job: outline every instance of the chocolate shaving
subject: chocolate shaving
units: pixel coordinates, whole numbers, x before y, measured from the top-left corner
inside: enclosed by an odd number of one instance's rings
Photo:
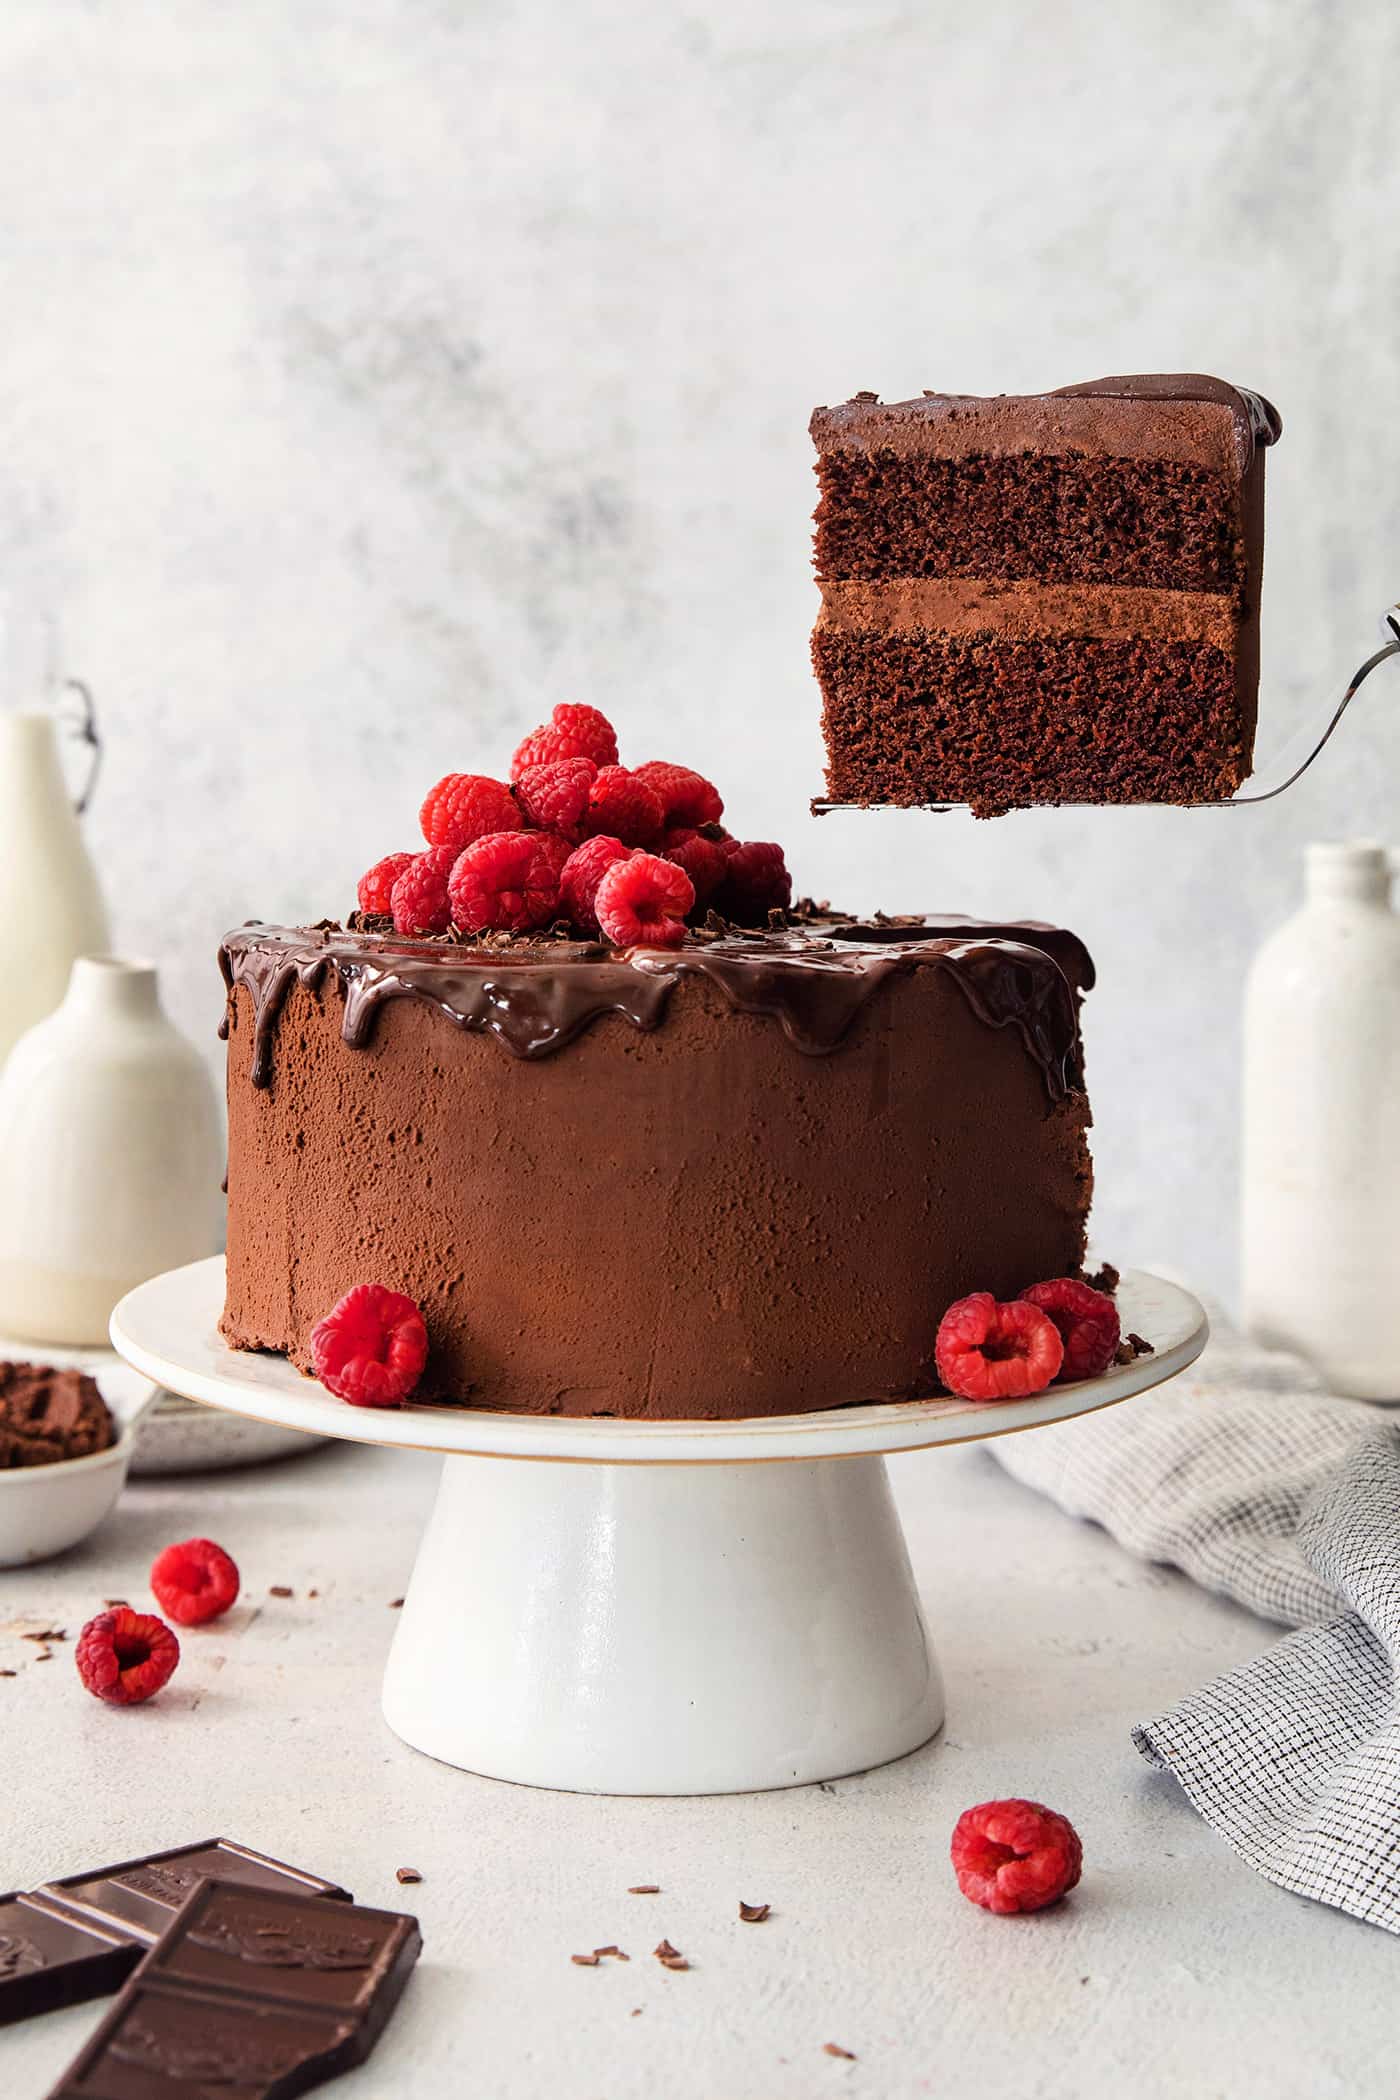
[[[687,1970],[690,1966],[689,1961],[664,1937],[654,1950],[654,1954],[663,1967],[672,1970]]]
[[[652,1884],[630,1886],[627,1892],[636,1895],[654,1895],[661,1892],[660,1885]]]
[[[105,1609],[130,1609],[129,1601],[124,1598],[107,1598],[103,1600]]]
[[[17,1676],[18,1672],[11,1668],[0,1668],[0,1677],[9,1678],[13,1678]]]
[[[396,1870],[396,1879],[401,1884],[417,1884],[422,1882],[423,1877],[420,1871],[412,1867],[401,1867]]]
[[[44,1631],[21,1632],[20,1638],[38,1644],[64,1641],[67,1637],[65,1629],[51,1629]]]
[[[740,1899],[739,1904],[739,1919],[744,1922],[763,1922],[769,1918],[771,1907],[767,1902],[753,1904]]]
[[[593,1949],[595,1958],[611,1957],[617,1960],[625,1962],[630,1960],[629,1956],[615,1943]]]
[[[402,1608],[405,1601],[404,1597],[400,1596],[391,1600],[388,1608],[397,1610]]]
[[[596,1953],[579,1954],[577,1953],[570,1956],[572,1964],[580,1966],[598,1966],[600,1962],[600,1956]]]
[[[849,2061],[857,2061],[855,2053],[833,2042],[828,2042],[822,2045],[824,2053],[834,2058]]]
[[[293,1597],[294,1593],[293,1589],[289,1586],[279,1584],[269,1586],[268,1595],[280,1599],[287,1599]]]

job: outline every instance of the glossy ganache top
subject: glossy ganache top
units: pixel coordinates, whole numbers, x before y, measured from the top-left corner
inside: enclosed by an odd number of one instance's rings
[[[1093,984],[1093,964],[1075,935],[1029,922],[990,925],[964,918],[855,921],[809,910],[756,933],[716,923],[691,933],[681,949],[617,949],[558,936],[493,937],[489,945],[463,945],[452,939],[417,939],[330,924],[302,929],[250,924],[229,934],[218,951],[230,1002],[240,985],[252,998],[253,1038],[250,1078],[256,1087],[271,1083],[276,1019],[294,981],[311,989],[333,974],[343,995],[342,1037],[353,1049],[366,1046],[381,1004],[405,996],[429,1004],[461,1029],[489,1034],[514,1057],[531,1060],[555,1054],[605,1014],[618,1014],[640,1031],[660,1026],[676,984],[684,977],[703,977],[736,1011],[774,1021],[797,1052],[817,1056],[833,1052],[879,986],[893,974],[931,967],[947,974],[985,1026],[1013,1029],[1038,1066],[1052,1101],[1083,1085],[1076,996]]]

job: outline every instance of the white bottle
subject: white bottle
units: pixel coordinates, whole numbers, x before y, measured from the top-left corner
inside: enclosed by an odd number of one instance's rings
[[[0,1066],[18,1037],[60,1003],[77,955],[107,948],[109,937],[102,897],[60,762],[55,720],[38,709],[0,713]]]
[[[32,1341],[79,1346],[105,1343],[109,1316],[118,1298],[147,1277],[218,1252],[222,1242],[223,1129],[218,1101],[205,1063],[161,1010],[154,966],[101,956],[79,958],[64,1003],[17,1042],[0,1077],[0,1332]]]
[[[1308,846],[1304,908],[1263,943],[1248,976],[1245,1001],[1242,1247],[1242,1298],[1245,1323],[1256,1340],[1301,1352],[1336,1392],[1369,1400],[1400,1400],[1400,920],[1391,908],[1389,856],[1377,844],[1359,842]]]

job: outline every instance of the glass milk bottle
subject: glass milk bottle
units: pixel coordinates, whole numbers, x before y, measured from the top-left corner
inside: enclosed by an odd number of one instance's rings
[[[98,748],[89,695],[76,682],[61,683],[17,646],[16,622],[5,623],[5,606],[0,603],[0,1065],[19,1036],[60,1004],[78,955],[107,949],[109,938],[101,891],[77,821],[87,795],[75,800],[66,781],[60,753],[61,713],[96,754]]]
[[[1400,1400],[1400,919],[1392,909],[1388,854],[1372,842],[1308,846],[1303,909],[1265,941],[1250,970],[1245,994],[1242,1287],[1245,1323],[1255,1339],[1304,1354],[1335,1391],[1368,1400]]]

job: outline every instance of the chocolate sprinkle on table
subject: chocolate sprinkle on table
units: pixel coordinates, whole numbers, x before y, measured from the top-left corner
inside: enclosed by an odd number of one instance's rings
[[[689,1970],[690,1962],[664,1937],[654,1950],[655,1956],[664,1968],[674,1970]]]
[[[599,1966],[600,1956],[596,1953],[576,1954],[570,1956],[572,1964],[582,1966]]]
[[[660,1885],[650,1884],[630,1886],[627,1893],[638,1895],[654,1895],[661,1892]]]
[[[269,1586],[268,1594],[273,1597],[284,1599],[293,1597],[295,1591],[289,1586],[277,1584]]]
[[[849,2061],[857,2061],[854,2053],[833,2042],[828,2042],[823,2045],[823,2052],[834,2058]]]
[[[401,1867],[396,1870],[396,1879],[401,1884],[414,1884],[421,1883],[423,1877],[420,1871],[412,1867]]]
[[[744,1922],[763,1922],[769,1918],[771,1907],[769,1903],[752,1904],[740,1899],[739,1906],[739,1919]]]

